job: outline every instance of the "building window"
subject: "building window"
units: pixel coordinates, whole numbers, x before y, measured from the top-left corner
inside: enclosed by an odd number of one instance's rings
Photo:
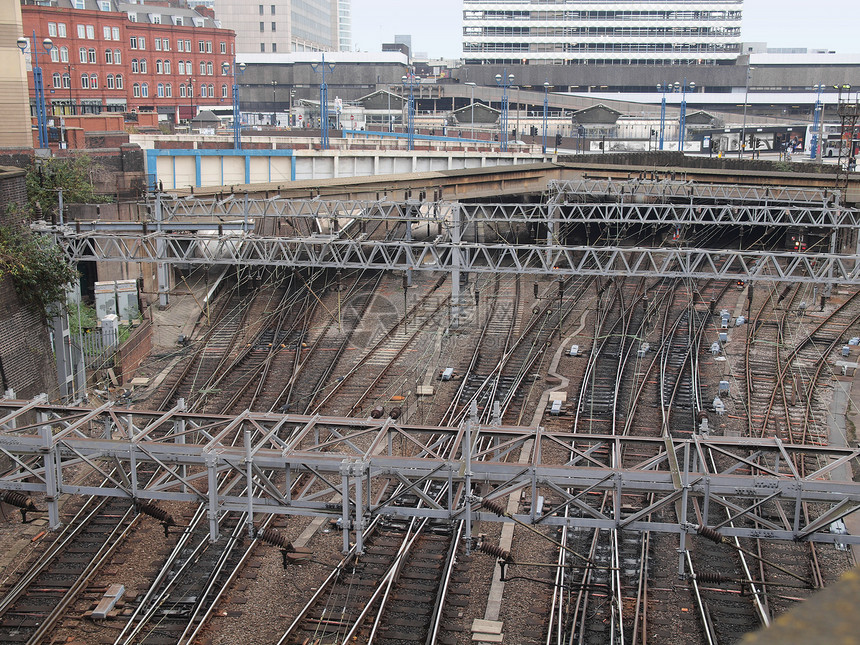
[[[207,75],[213,75],[213,63],[209,60],[206,64],[206,71]]]
[[[79,51],[79,59],[81,63],[86,63],[87,61],[87,53],[86,48],[80,48]]]
[[[86,28],[86,37],[89,39],[94,39],[95,37],[95,33],[94,26],[92,25],[87,25]]]
[[[56,37],[58,36],[57,29],[57,24],[55,23],[50,22],[49,21],[48,26],[49,37]]]
[[[139,73],[139,69],[138,60],[136,59],[132,59],[131,62],[131,72],[134,73]]]
[[[205,53],[205,43],[203,40],[199,40],[198,43],[198,52],[201,53]]]
[[[228,87],[226,84],[222,84],[221,89],[221,94],[222,98],[227,98],[228,96]]]
[[[69,52],[68,47],[64,46],[60,47],[60,62],[67,63],[69,62]]]
[[[206,71],[206,65],[204,61],[200,61],[199,64],[199,72],[201,75],[205,75]]]
[[[212,41],[206,41],[206,53],[212,53]]]
[[[158,74],[163,74],[163,66],[162,62],[160,59],[156,60],[155,69],[155,73]]]
[[[152,14],[152,23],[155,24],[161,24],[161,15],[159,14]]]
[[[185,62],[180,60],[178,63],[178,72],[181,76],[185,74]]]
[[[128,20],[131,22],[137,22],[137,17],[136,13],[129,12],[127,15],[128,15]]]
[[[105,52],[105,63],[108,64],[113,64],[113,53],[111,49],[106,49]]]
[[[142,83],[141,86],[141,96],[145,98],[146,97],[148,97],[148,83]]]
[[[265,45],[264,43],[260,43],[260,49],[261,53],[265,53]]]
[[[158,83],[157,86],[157,97],[162,98],[164,97],[164,86],[162,83]]]
[[[272,43],[272,53],[277,53],[277,43]]]
[[[132,36],[131,38],[130,36],[130,49],[137,49],[138,47],[137,42],[137,38],[136,36]]]
[[[84,8],[85,10],[85,0],[74,0],[73,5],[74,3],[74,8],[83,10]]]
[[[177,51],[179,52],[183,52],[184,50],[184,41],[181,39],[177,39]]]
[[[261,21],[259,24],[259,31],[262,33],[264,33],[264,22]]]
[[[169,39],[163,37],[162,41],[162,45],[163,51],[170,51],[170,43]]]
[[[67,36],[66,25],[65,23],[59,23],[57,24],[58,32],[58,36],[61,37],[65,38]]]
[[[109,0],[101,0],[99,3],[100,9],[103,11],[108,12],[111,10],[111,6]]]
[[[156,51],[161,51],[161,39],[159,38],[155,38],[154,41],[154,47]]]
[[[172,85],[169,83],[165,85],[165,94],[168,98],[172,97]]]
[[[143,74],[147,73],[147,63],[146,59],[141,59],[139,64],[140,68],[140,73]]]
[[[60,87],[61,83],[61,75],[58,73],[53,73],[52,79],[54,88]]]
[[[90,88],[93,89],[98,89],[98,76],[95,74],[91,74],[90,77]]]
[[[206,98],[207,96],[207,89],[205,83],[201,85],[200,97],[202,98]]]
[[[70,89],[71,87],[70,75],[68,73],[64,73],[62,77],[62,85],[64,89]]]
[[[84,89],[89,89],[89,76],[86,74],[82,74],[81,77],[81,88]]]
[[[123,89],[123,78],[121,74],[117,74],[115,78],[115,83],[116,89]]]
[[[182,26],[184,25],[182,16],[174,16],[175,22],[175,26]]]
[[[88,51],[88,57],[89,63],[93,63],[93,64],[97,62],[96,54],[96,50],[93,48],[89,48]]]
[[[103,26],[103,39],[106,40],[111,40],[111,28],[108,26]]]
[[[140,97],[140,86],[138,83],[134,83],[132,88],[133,92],[133,97],[137,97],[136,98]]]
[[[59,48],[55,47],[53,47],[50,51],[50,58],[52,62],[59,62],[60,52],[59,53]]]
[[[77,36],[79,39],[83,39],[86,37],[85,34],[85,26],[78,23],[77,28]]]
[[[271,5],[271,15],[275,15],[276,13],[276,7],[275,5]]]
[[[109,89],[114,89],[114,77],[111,73],[106,76],[106,88]]]
[[[274,32],[276,31],[276,22],[272,22],[271,25],[271,31]]]
[[[164,74],[171,74],[170,64],[170,60],[165,60],[163,64]]]
[[[185,98],[186,94],[186,91],[185,84],[180,84],[179,87],[179,94],[180,98]]]
[[[145,50],[145,38],[141,36],[142,37],[138,37],[138,48],[141,50]]]
[[[193,72],[192,62],[190,61],[186,61],[186,74],[191,75]]]
[[[114,63],[118,65],[121,64],[121,53],[120,49],[114,49],[113,55]]]
[[[220,50],[221,54],[226,54],[226,42],[222,42],[224,41],[220,42]]]
[[[116,41],[119,41],[120,37],[120,32],[119,27],[112,27],[112,39]]]
[[[208,91],[210,99],[215,97],[215,88],[214,84],[209,84],[208,87]]]
[[[259,15],[264,15],[264,5],[259,5]]]

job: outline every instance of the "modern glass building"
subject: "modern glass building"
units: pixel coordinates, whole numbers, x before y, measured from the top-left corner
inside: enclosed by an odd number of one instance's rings
[[[740,53],[743,0],[721,0],[646,2],[607,0],[578,1],[574,0],[464,0],[463,57],[466,64],[646,64],[663,65],[696,64],[724,64],[733,62]]]

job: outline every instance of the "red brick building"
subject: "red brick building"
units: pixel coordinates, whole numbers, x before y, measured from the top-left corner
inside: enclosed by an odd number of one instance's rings
[[[24,36],[31,40],[34,28],[39,46],[39,61],[43,74],[48,115],[77,114],[96,114],[106,111],[154,111],[175,122],[189,117],[199,104],[231,106],[231,78],[222,72],[222,62],[232,62],[235,38],[234,31],[219,28],[215,20],[190,9],[148,4],[128,4],[111,0],[55,0],[56,6],[22,4]],[[45,54],[40,45],[45,38],[50,38],[54,46],[50,54]],[[31,104],[35,104],[33,74],[29,74]]]

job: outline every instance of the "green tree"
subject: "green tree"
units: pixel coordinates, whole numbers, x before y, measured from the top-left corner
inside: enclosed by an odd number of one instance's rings
[[[49,316],[50,308],[58,303],[65,303],[67,285],[78,279],[78,273],[69,263],[60,246],[51,238],[43,235],[33,235],[25,228],[18,226],[0,226],[0,277],[10,277],[17,293],[23,303],[35,307],[44,318]]]
[[[113,200],[110,196],[99,195],[94,191],[92,176],[103,168],[99,164],[95,164],[87,154],[68,158],[50,158],[34,161],[27,172],[26,181],[28,204],[31,217],[49,219],[51,213],[56,211],[58,206],[58,189],[62,187],[64,203],[103,203]]]

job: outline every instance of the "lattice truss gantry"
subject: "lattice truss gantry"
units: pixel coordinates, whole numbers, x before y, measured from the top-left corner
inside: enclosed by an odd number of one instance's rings
[[[544,432],[542,428],[481,426],[468,420],[461,427],[406,426],[395,421],[244,412],[233,417],[184,412],[181,404],[166,412],[124,409],[108,403],[95,408],[51,406],[41,398],[32,401],[0,400],[0,450],[13,464],[0,478],[0,489],[45,494],[51,527],[59,526],[57,503],[61,495],[94,495],[203,504],[208,509],[211,539],[219,539],[219,522],[226,512],[246,512],[249,525],[263,513],[341,518],[346,548],[351,529],[360,542],[361,529],[374,517],[430,517],[445,521],[518,521],[537,527],[562,526],[685,534],[704,524],[727,536],[830,543],[860,543],[860,536],[831,534],[830,524],[860,507],[860,482],[837,480],[860,455],[860,449],[786,444],[775,438],[736,438],[697,436],[684,440]],[[489,501],[518,494],[531,510],[503,518],[481,509],[479,497]],[[76,483],[82,465],[94,469],[102,483]],[[509,459],[524,453],[531,456],[525,464]]]
[[[159,194],[149,206],[149,215],[141,222],[83,222],[62,226],[39,225],[37,230],[55,235],[73,260],[199,264],[430,271],[488,273],[654,277],[860,284],[858,254],[837,253],[837,235],[854,230],[860,223],[859,212],[839,205],[838,193],[825,190],[704,185],[676,182],[584,180],[552,184],[548,201],[538,204],[472,204],[438,201],[373,201],[259,199],[231,195],[202,198],[166,199]],[[672,247],[655,248],[612,243],[613,235],[591,245],[571,245],[564,243],[564,229],[572,224],[590,224],[602,227],[636,227],[643,233],[667,227],[706,226],[813,230],[830,241],[826,252],[819,248],[805,252]],[[367,232],[373,222],[383,222],[408,225],[399,240]],[[532,241],[521,242],[514,231],[529,231]]]

